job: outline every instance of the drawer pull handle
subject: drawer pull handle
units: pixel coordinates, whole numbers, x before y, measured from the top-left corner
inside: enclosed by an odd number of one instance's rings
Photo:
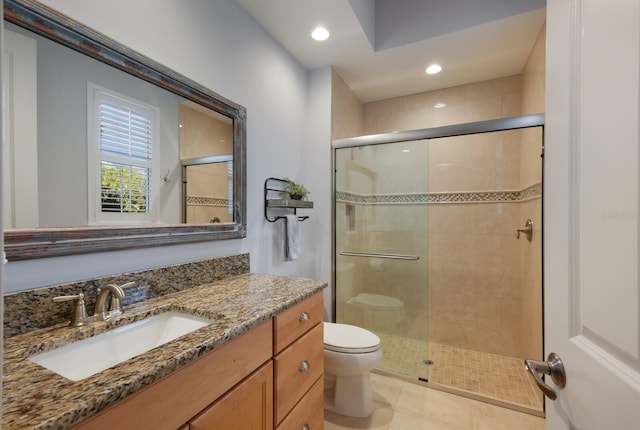
[[[299,321],[301,322],[305,322],[309,320],[309,314],[307,312],[303,312],[299,317]]]
[[[300,372],[305,372],[309,370],[310,369],[310,365],[308,361],[306,360],[305,360],[300,364],[299,369]]]
[[[310,428],[308,424],[304,424],[301,428],[301,430],[310,430]]]

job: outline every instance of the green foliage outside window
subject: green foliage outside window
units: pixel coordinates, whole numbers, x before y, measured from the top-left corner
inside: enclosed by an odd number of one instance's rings
[[[148,213],[150,210],[149,200],[150,186],[149,169],[134,166],[102,162],[101,167],[101,206],[102,212],[131,213]]]

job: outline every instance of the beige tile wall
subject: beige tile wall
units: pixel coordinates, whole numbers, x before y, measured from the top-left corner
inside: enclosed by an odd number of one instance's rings
[[[521,204],[521,224],[529,217],[534,221],[534,232],[531,242],[525,241],[520,241],[520,258],[521,264],[520,281],[522,293],[520,319],[521,326],[520,335],[519,356],[543,360],[542,255],[542,199],[538,198]],[[545,57],[546,27],[543,27],[531,52],[523,72],[523,95],[522,110],[523,114],[537,113],[544,112],[545,95]],[[520,183],[523,188],[542,181],[541,138],[541,133],[540,129],[523,130],[521,145]]]
[[[526,203],[429,204],[425,215],[417,212],[407,219],[427,220],[428,240],[424,249],[415,246],[416,236],[399,235],[393,240],[396,249],[417,249],[428,263],[426,275],[401,273],[405,269],[382,271],[380,262],[350,261],[355,269],[355,288],[346,295],[364,291],[401,297],[413,308],[407,314],[409,321],[402,329],[411,337],[420,338],[427,324],[429,341],[480,351],[510,356],[539,358],[542,354],[541,215],[541,198]],[[433,140],[429,144],[428,169],[414,170],[427,175],[428,188],[405,167],[378,179],[376,186],[362,179],[357,191],[365,194],[387,192],[452,192],[498,190],[518,190],[541,181],[541,131],[537,129]],[[373,134],[462,123],[542,112],[544,108],[544,27],[522,74],[473,84],[363,104],[363,134]],[[347,94],[347,101],[334,115],[334,138],[356,136],[357,127],[347,127],[343,121],[358,121],[359,114],[348,114],[353,98],[340,79],[334,90],[334,105],[339,94]],[[385,228],[385,221],[398,226],[397,217],[355,205],[355,224],[372,230]],[[428,284],[428,322],[413,301],[419,300],[418,293],[410,293],[424,278]],[[515,230],[523,226],[525,218],[533,218],[537,228],[532,242],[515,239]],[[367,241],[363,231],[338,240],[341,246],[364,246]],[[338,204],[338,223],[348,224],[347,207]],[[435,108],[436,103],[446,103],[446,108]],[[423,189],[415,190],[416,184],[422,184]],[[397,155],[385,154],[384,160]],[[407,237],[407,243],[402,244],[402,237]],[[362,169],[354,177],[363,175]]]
[[[233,130],[230,122],[224,122],[200,111],[183,104],[180,107],[180,158],[184,159],[214,155],[222,155],[232,153],[232,136]]]
[[[520,115],[522,100],[522,74],[434,91],[405,96],[368,103],[364,104],[364,133],[368,135],[396,131],[426,128]],[[440,108],[434,107],[438,103],[445,103],[446,107]]]
[[[516,324],[521,306],[519,282],[520,264],[518,245],[511,228],[519,217],[519,203],[474,203],[466,204],[429,205],[429,341],[479,351],[512,356],[518,356],[518,348]]]
[[[534,222],[534,231],[531,242],[524,240],[520,242],[520,264],[521,268],[520,281],[522,294],[520,305],[520,318],[521,326],[519,339],[520,343],[519,347],[520,357],[543,360],[543,339],[542,280],[542,233],[541,228],[542,210],[541,197],[530,201],[521,203],[521,218],[530,217]]]
[[[429,204],[429,272],[428,279],[429,301],[429,338],[431,342],[484,352],[510,356],[520,356],[520,319],[522,295],[520,279],[521,265],[519,242],[515,237],[515,231],[520,223],[520,203]],[[521,131],[516,130],[431,140],[429,165],[430,175],[429,192],[445,192],[507,190],[520,190]]]
[[[363,104],[355,94],[335,70],[332,70],[332,123],[331,127],[332,139],[339,139],[364,135],[363,120],[364,109]]]
[[[541,30],[533,47],[523,71],[522,76],[523,85],[522,86],[522,114],[527,114],[540,113],[544,112],[545,106],[545,59],[546,51],[545,47],[546,43],[546,24]]]
[[[514,190],[520,188],[520,131],[498,132],[448,138],[433,139],[429,140],[429,192],[455,192],[493,190]]]

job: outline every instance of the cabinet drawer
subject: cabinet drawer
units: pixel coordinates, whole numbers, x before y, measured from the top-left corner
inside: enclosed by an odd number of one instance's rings
[[[316,381],[323,375],[324,371],[323,324],[317,324],[313,329],[286,349],[275,358],[275,385],[276,423],[280,422]]]
[[[324,378],[321,376],[307,393],[286,417],[277,428],[277,430],[301,430],[305,424],[309,430],[322,430],[324,426]]]
[[[279,314],[274,319],[274,353],[278,353],[317,324],[322,321],[323,311],[323,297],[322,293],[318,293]]]

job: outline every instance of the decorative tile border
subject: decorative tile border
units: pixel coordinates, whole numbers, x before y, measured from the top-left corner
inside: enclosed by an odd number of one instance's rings
[[[489,191],[467,192],[442,192],[428,193],[367,195],[352,193],[341,191],[336,191],[336,201],[344,203],[351,203],[368,205],[387,204],[421,204],[454,203],[476,203],[499,202],[516,202],[528,200],[542,196],[542,184],[538,183],[521,190]]]
[[[209,197],[187,196],[187,205],[198,206],[214,206],[227,207],[229,204],[229,200],[225,198]]]
[[[542,196],[542,185],[541,183],[537,183],[520,191],[520,199],[521,201],[528,200]]]

